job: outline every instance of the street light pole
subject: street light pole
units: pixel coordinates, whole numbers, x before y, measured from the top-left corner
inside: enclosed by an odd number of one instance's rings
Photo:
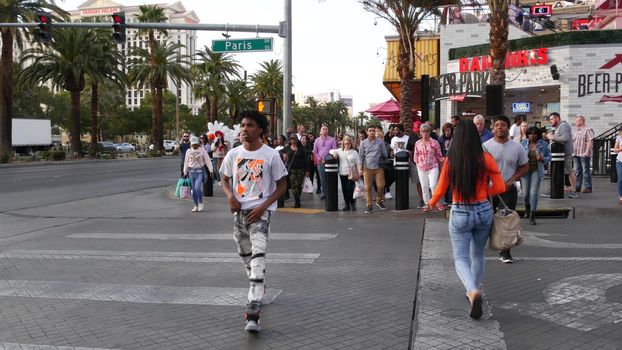
[[[283,86],[283,97],[282,101],[283,105],[283,118],[282,133],[286,135],[287,128],[292,127],[292,103],[291,99],[292,89],[292,17],[292,0],[285,0],[285,17],[286,35],[284,38],[284,48],[283,57],[284,63]]]

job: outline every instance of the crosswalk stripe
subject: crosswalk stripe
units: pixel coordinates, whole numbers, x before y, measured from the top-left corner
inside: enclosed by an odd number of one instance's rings
[[[224,306],[243,306],[247,304],[248,288],[198,287],[185,287],[150,285],[116,284],[45,281],[9,280],[0,280],[0,296],[57,299],[71,299],[139,303],[168,304],[201,305]],[[283,290],[268,288],[261,303],[270,304]]]
[[[64,237],[70,238],[105,239],[141,239],[164,240],[233,240],[233,233],[202,234],[173,234],[141,233],[75,233]],[[335,239],[339,234],[323,233],[308,233],[304,234],[292,233],[271,233],[269,236],[270,240],[326,240]]]
[[[0,350],[121,350],[119,349],[106,349],[102,348],[82,347],[61,346],[45,345],[32,344],[18,343],[14,343],[0,342]]]
[[[231,252],[174,252],[152,251],[117,251],[95,250],[13,250],[5,253],[0,253],[0,259],[40,259],[63,260],[102,260],[125,261],[168,262],[209,263],[216,263],[241,262],[239,254]],[[270,264],[311,264],[321,255],[319,254],[287,253],[268,253],[266,257]]]

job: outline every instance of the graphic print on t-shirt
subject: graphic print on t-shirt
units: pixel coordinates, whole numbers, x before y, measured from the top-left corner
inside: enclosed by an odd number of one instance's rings
[[[238,158],[236,161],[237,167],[236,192],[239,197],[251,200],[263,198],[264,187],[263,180],[263,174],[264,160],[260,159],[248,159]]]

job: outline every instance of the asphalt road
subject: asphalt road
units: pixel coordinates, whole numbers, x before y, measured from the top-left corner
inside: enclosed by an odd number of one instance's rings
[[[179,178],[179,165],[180,159],[176,157],[166,157],[162,158],[128,159],[73,162],[54,164],[1,166],[0,171],[0,212],[2,212],[71,201],[88,198],[160,187],[169,185]]]
[[[0,348],[35,348],[49,350],[128,349],[405,349],[409,347],[422,234],[423,214],[388,211],[365,215],[362,211],[325,213],[318,194],[304,194],[302,203],[305,210],[278,211],[272,221],[267,266],[268,298],[273,301],[262,310],[262,333],[258,336],[246,335],[242,318],[248,283],[232,238],[232,217],[223,194],[216,185],[214,197],[205,198],[206,211],[191,214],[191,201],[172,198],[171,192],[179,176],[179,158],[167,158],[82,162],[53,165],[0,166]]]

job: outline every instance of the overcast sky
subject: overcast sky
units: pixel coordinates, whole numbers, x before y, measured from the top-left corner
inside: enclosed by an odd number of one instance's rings
[[[392,97],[382,83],[382,78],[386,53],[385,35],[394,35],[395,31],[385,22],[378,18],[376,26],[374,16],[362,9],[362,5],[355,0],[292,0],[293,24],[293,91],[308,94],[320,93],[337,89],[343,95],[354,96],[354,113],[368,109],[370,104],[382,102]],[[249,24],[276,25],[284,19],[284,8],[285,0],[181,0],[188,11],[194,10],[202,23],[217,24]],[[260,37],[270,36],[274,37],[274,48],[273,52],[255,53],[239,53],[234,56],[250,74],[257,70],[260,62],[283,58],[283,40],[276,35],[260,34]],[[201,31],[198,35],[197,45],[201,48],[205,45],[211,46],[211,39],[223,39],[220,32]],[[56,3],[66,10],[73,10],[86,1],[67,0]],[[125,5],[151,4],[157,1],[115,1]],[[232,38],[251,38],[257,36],[253,33],[230,33]]]

